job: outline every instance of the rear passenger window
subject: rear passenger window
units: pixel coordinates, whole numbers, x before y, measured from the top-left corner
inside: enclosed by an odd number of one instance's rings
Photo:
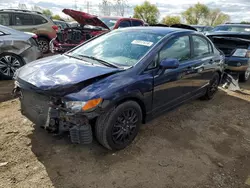
[[[140,21],[136,20],[132,20],[132,26],[142,26],[144,24]]]
[[[189,36],[184,36],[180,37],[170,40],[166,45],[160,52],[160,56],[159,58],[160,62],[164,59],[170,58],[179,59],[177,60],[182,61],[188,60],[190,59],[190,55],[191,53]]]
[[[205,38],[198,36],[193,36],[193,40],[194,52],[194,56],[197,57],[204,56],[212,53],[211,45],[209,43]]]
[[[9,26],[10,24],[10,14],[6,13],[1,13],[0,16],[0,24],[5,26]]]
[[[130,21],[126,20],[125,21],[121,21],[119,25],[119,28],[130,27],[131,25],[130,26]]]
[[[47,23],[48,21],[41,16],[37,15],[33,15],[35,25],[38,25]]]
[[[14,24],[18,26],[21,25],[34,25],[33,23],[33,19],[31,15],[29,14],[25,14],[21,13],[23,14],[14,14]]]

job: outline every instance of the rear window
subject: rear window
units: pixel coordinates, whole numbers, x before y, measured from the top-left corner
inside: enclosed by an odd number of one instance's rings
[[[21,13],[23,14],[14,14],[14,25],[18,25],[16,26],[23,25],[34,25],[33,23],[33,19],[31,15],[29,14],[25,14]]]
[[[219,26],[215,27],[213,31],[224,31],[239,32],[245,32],[250,33],[250,26],[230,26],[224,25],[226,26]]]
[[[132,26],[142,26],[144,24],[140,21],[136,20],[132,20]]]
[[[37,15],[33,15],[35,25],[37,25],[44,24],[48,22],[46,19],[41,16]]]
[[[10,14],[8,13],[0,13],[0,24],[5,26],[9,26],[10,24]]]

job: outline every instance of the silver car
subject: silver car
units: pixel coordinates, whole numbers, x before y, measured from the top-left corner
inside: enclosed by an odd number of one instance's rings
[[[0,78],[5,79],[12,79],[13,76],[16,70],[22,66],[43,56],[38,46],[38,44],[36,40],[36,35],[31,33],[24,33],[4,26],[0,25]]]

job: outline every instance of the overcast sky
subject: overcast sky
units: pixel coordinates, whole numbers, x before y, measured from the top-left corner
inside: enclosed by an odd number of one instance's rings
[[[167,15],[177,15],[191,6],[198,2],[206,4],[210,8],[220,8],[224,12],[231,16],[231,21],[236,22],[244,20],[245,21],[250,21],[250,0],[192,0],[150,0],[150,2],[156,4],[160,10],[161,18]],[[56,13],[62,15],[61,10],[63,7],[69,8],[73,8],[75,4],[75,0],[29,0],[0,0],[0,8],[7,8],[5,7],[14,8],[20,2],[25,3],[29,6],[36,4],[44,8],[48,8],[52,9]],[[98,14],[98,5],[102,0],[76,0],[77,6],[85,10],[87,1],[90,3],[90,11],[94,14]],[[141,3],[145,0],[127,0],[129,5],[132,7],[137,4]],[[132,16],[133,12],[132,8],[129,10],[127,10],[127,16]]]

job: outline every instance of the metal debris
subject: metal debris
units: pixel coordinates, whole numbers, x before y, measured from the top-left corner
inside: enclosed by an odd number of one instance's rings
[[[231,75],[227,73],[224,73],[224,81],[222,82],[225,82],[222,87],[222,88],[227,89],[231,91],[239,91],[241,90],[239,86],[239,77],[238,79],[239,75],[238,74],[234,75]]]
[[[1,164],[0,162],[0,167],[5,166],[9,163],[7,162],[2,162]]]

